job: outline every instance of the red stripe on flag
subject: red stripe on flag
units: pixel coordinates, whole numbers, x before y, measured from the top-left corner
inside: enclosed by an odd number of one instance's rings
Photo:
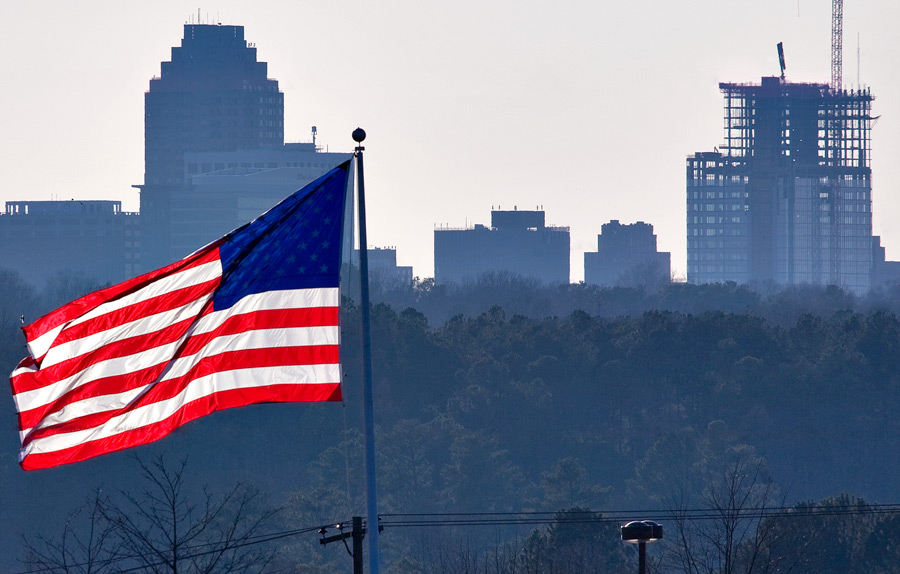
[[[24,470],[36,470],[84,460],[96,456],[152,442],[165,436],[184,424],[219,410],[266,402],[288,402],[341,401],[340,384],[300,385],[279,385],[222,391],[202,398],[187,404],[170,417],[160,422],[105,438],[80,444],[66,449],[52,452],[30,454],[20,463]]]
[[[180,289],[141,301],[132,305],[115,310],[64,329],[54,341],[54,346],[85,337],[141,319],[185,306],[206,296],[213,292],[220,282],[219,277],[205,282]]]
[[[315,307],[313,308],[278,309],[255,311],[230,317],[214,330],[206,333],[198,333],[191,336],[181,354],[185,356],[195,354],[212,340],[218,337],[242,333],[250,331],[280,328],[295,328],[325,326],[337,326],[339,319],[339,307]]]
[[[60,325],[79,317],[101,304],[140,289],[158,278],[218,260],[218,248],[219,240],[205,249],[177,262],[135,278],[89,294],[67,304],[45,315],[26,326],[22,328],[27,340],[31,341]]]
[[[165,367],[165,362],[157,365],[122,375],[102,378],[76,388],[44,406],[20,412],[19,417],[19,431],[36,427],[44,417],[51,413],[57,412],[66,406],[77,401],[108,395],[114,395],[126,392],[152,383],[163,371]]]
[[[190,317],[180,322],[176,323],[158,331],[112,342],[94,351],[33,372],[26,372],[16,376],[11,379],[14,394],[33,390],[47,386],[72,376],[91,366],[108,360],[131,355],[177,341],[194,321],[196,317]]]
[[[11,378],[13,394],[29,391],[47,386],[74,375],[91,365],[114,358],[127,356],[176,341],[195,320],[191,317],[159,331],[116,341],[98,349],[92,353],[70,359],[37,371],[23,373]],[[179,354],[183,356],[194,354],[211,340],[216,337],[260,329],[323,326],[338,325],[339,310],[336,306],[315,308],[283,309],[256,311],[231,317],[213,331],[193,335]]]
[[[22,442],[24,446],[37,439],[63,433],[73,432],[97,427],[113,418],[154,403],[170,399],[176,396],[195,380],[202,377],[225,371],[258,367],[271,367],[338,363],[338,345],[320,345],[300,347],[281,347],[232,351],[204,358],[183,376],[157,382],[136,400],[124,408],[91,414],[56,425],[35,430]],[[316,386],[316,384],[296,383],[283,383],[287,386]]]

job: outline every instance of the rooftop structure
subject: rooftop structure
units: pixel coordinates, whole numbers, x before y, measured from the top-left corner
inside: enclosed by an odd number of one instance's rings
[[[374,288],[384,291],[395,289],[402,289],[411,287],[413,282],[413,268],[409,266],[397,266],[397,251],[395,247],[374,247],[367,250],[369,278]],[[353,264],[359,267],[359,250],[353,249]]]

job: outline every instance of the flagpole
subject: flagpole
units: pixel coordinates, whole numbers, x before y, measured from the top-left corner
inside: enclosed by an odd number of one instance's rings
[[[355,149],[357,165],[357,180],[359,224],[360,281],[360,299],[362,330],[363,373],[364,399],[364,428],[367,506],[367,524],[366,533],[368,538],[369,556],[369,574],[379,574],[379,548],[378,541],[379,535],[377,505],[374,429],[374,397],[372,379],[370,327],[370,313],[365,202],[363,159],[363,142],[366,136],[364,129],[358,128],[351,135],[358,145]]]

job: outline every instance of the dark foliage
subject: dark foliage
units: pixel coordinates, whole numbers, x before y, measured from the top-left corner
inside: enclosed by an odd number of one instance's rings
[[[847,490],[871,500],[900,501],[895,479],[900,459],[886,454],[900,451],[900,320],[900,297],[884,292],[860,299],[835,288],[806,287],[763,292],[736,285],[669,285],[653,293],[625,287],[601,289],[580,285],[545,288],[498,276],[475,287],[451,289],[424,282],[405,292],[381,292],[372,313],[380,503],[382,513],[508,511],[553,511],[565,508],[662,508],[677,495],[691,495],[692,504],[707,504],[713,475],[727,468],[728,453],[749,452],[766,468],[766,485],[780,486],[780,500],[820,500]],[[345,405],[288,405],[249,407],[202,419],[141,452],[186,452],[204,483],[245,478],[291,503],[290,527],[315,526],[362,513],[358,309],[347,301],[342,319],[345,366]],[[565,546],[562,528],[482,536],[456,531],[440,535],[394,529],[382,534],[384,559],[394,572],[544,572],[551,546]],[[9,414],[1,468],[8,519],[0,543],[15,531],[58,524],[73,506],[73,496],[96,487],[98,475],[117,487],[130,478],[119,454],[48,472],[24,475],[14,467],[15,425]],[[850,551],[887,565],[899,548],[892,515],[867,523]],[[312,572],[347,568],[347,556],[330,547],[321,549],[315,537],[286,543],[285,559]],[[615,532],[598,531],[576,545],[587,553],[603,550],[615,572],[620,545],[598,545]],[[769,538],[758,540],[754,522],[741,540],[755,540],[754,556],[782,552]],[[749,553],[740,540],[732,544],[729,565],[738,572]],[[20,311],[8,310],[0,335],[14,339],[10,332]],[[25,293],[20,299],[40,308],[42,297]],[[21,356],[9,351],[8,368]]]

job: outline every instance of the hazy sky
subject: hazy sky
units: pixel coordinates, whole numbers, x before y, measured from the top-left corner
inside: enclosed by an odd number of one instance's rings
[[[227,0],[199,8],[204,22],[240,24],[285,94],[285,134],[287,141],[308,141],[312,125],[332,152],[352,149],[351,131],[358,125],[366,128],[366,174],[370,246],[397,246],[399,264],[413,265],[416,276],[433,275],[433,227],[489,223],[491,207],[530,209],[543,205],[548,223],[572,228],[572,281],[583,279],[583,252],[594,250],[601,224],[612,219],[653,223],[661,250],[671,251],[675,273],[685,275],[685,155],[710,150],[722,142],[722,101],[717,82],[759,82],[761,76],[779,74],[776,44],[784,41],[789,81],[830,82],[831,0],[638,0],[611,2],[592,0],[457,0],[437,3],[426,0],[346,0],[245,1]],[[128,210],[138,210],[138,192],[130,186],[143,182],[143,94],[182,37],[183,24],[197,19],[197,7],[174,1],[37,1],[6,3],[0,25],[7,46],[0,103],[0,166],[3,174],[0,201],[35,199],[121,199]],[[900,4],[897,0],[844,0],[844,87],[867,86],[875,96],[873,140],[874,233],[882,235],[889,259],[900,259],[900,226],[893,225],[900,201]]]

